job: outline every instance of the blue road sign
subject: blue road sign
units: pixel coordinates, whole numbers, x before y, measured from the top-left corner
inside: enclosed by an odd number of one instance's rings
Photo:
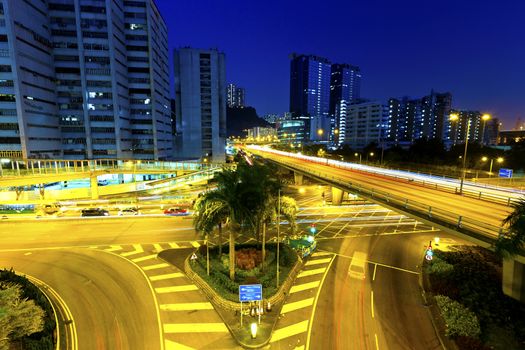
[[[513,169],[501,168],[499,170],[499,177],[502,177],[511,178],[513,174]]]
[[[240,285],[239,288],[239,300],[242,302],[257,301],[262,300],[262,285],[260,284],[253,284],[251,285]]]

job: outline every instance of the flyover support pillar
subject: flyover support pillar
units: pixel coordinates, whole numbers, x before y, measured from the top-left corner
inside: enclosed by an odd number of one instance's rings
[[[303,185],[303,174],[294,171],[294,184],[297,185]]]
[[[502,278],[503,282],[503,290],[504,294],[522,302],[525,301],[525,266],[522,262],[512,259],[503,259],[503,274]]]
[[[332,198],[332,205],[341,205],[345,192],[342,190],[338,188],[334,187],[331,188]]]
[[[98,184],[98,180],[97,175],[92,175],[94,174],[90,175],[90,185],[91,199],[99,199]]]

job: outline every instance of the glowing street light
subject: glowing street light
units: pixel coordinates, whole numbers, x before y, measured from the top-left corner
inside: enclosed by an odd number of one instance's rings
[[[504,158],[500,157],[496,158],[491,158],[491,160],[489,170],[489,176],[490,178],[492,174],[493,164],[494,160],[496,159],[497,163],[501,163],[500,164],[504,161]],[[483,162],[485,162],[489,159],[485,156],[483,156],[482,159]]]
[[[483,145],[484,143],[484,135],[486,126],[486,122],[491,119],[491,116],[488,114],[483,114],[481,118],[482,120],[482,128],[480,144]]]
[[[359,156],[359,164],[361,164],[361,154],[359,153],[354,153],[354,156],[357,157]]]
[[[465,144],[464,153],[462,161],[463,161],[462,168],[462,177],[461,175],[459,194],[462,195],[463,187],[464,182],[466,173],[466,162],[467,152],[468,142],[470,130],[470,124],[471,120],[467,118],[467,128],[465,138]],[[455,113],[454,113],[449,116],[450,121],[458,121],[459,119],[459,115]],[[454,139],[454,143],[455,145],[455,141]]]

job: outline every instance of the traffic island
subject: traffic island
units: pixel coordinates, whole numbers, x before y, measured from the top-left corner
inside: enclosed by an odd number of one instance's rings
[[[269,264],[264,266],[265,274],[253,266],[249,273],[236,268],[236,281],[231,281],[227,275],[224,277],[216,274],[222,274],[228,265],[225,257],[227,253],[222,255],[222,259],[210,259],[211,272],[209,277],[206,272],[206,263],[205,246],[198,251],[191,249],[171,249],[159,253],[159,257],[183,271],[199,288],[208,298],[238,344],[245,348],[255,349],[263,347],[269,343],[275,326],[279,318],[280,311],[290,288],[297,274],[302,266],[302,261],[292,249],[281,244],[281,264],[279,288],[276,288],[276,263],[275,256],[271,254],[273,245],[269,245]],[[262,298],[261,302],[242,302],[242,327],[241,324],[241,304],[239,300],[239,286],[256,286],[261,285]],[[236,251],[256,246],[254,245],[237,246]],[[269,286],[273,284],[273,288]]]

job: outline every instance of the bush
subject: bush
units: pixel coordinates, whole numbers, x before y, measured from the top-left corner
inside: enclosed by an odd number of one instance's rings
[[[478,339],[466,336],[458,336],[455,340],[456,345],[457,345],[460,350],[488,350],[491,349],[487,347]]]
[[[436,257],[432,261],[427,263],[426,266],[426,271],[428,274],[432,274],[439,275],[444,277],[449,275],[453,272],[454,266],[441,259]]]
[[[478,338],[481,332],[479,322],[475,314],[458,302],[442,295],[435,296],[437,304],[446,323],[446,330],[445,334],[450,337],[465,336],[473,338]]]

